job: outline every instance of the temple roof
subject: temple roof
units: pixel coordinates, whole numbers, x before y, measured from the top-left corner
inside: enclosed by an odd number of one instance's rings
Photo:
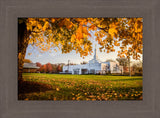
[[[41,68],[35,65],[37,64],[34,63],[24,63],[23,68],[32,68],[36,69]]]

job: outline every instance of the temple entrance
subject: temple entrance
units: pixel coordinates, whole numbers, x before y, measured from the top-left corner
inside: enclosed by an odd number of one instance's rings
[[[81,69],[81,74],[88,74],[88,69]]]
[[[81,69],[74,69],[73,72],[73,74],[79,74],[79,70]]]
[[[95,69],[91,69],[90,72],[90,74],[95,74]]]

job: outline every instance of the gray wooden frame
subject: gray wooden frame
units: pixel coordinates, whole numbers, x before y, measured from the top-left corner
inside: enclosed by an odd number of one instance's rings
[[[160,53],[158,52],[160,48],[160,41],[159,39],[160,35],[159,30],[160,32],[160,13],[159,15],[160,7],[159,8],[160,2],[157,0],[102,0],[33,0],[0,0],[0,118],[66,118],[160,118],[160,104],[159,100],[160,94],[160,85],[159,87],[160,79],[159,69],[160,65]],[[143,95],[143,100],[141,101],[98,101],[18,101],[17,97],[17,33],[17,17],[144,17],[144,25],[143,29],[144,35],[143,41],[144,45],[144,51],[143,55],[144,61],[143,68],[144,66]]]

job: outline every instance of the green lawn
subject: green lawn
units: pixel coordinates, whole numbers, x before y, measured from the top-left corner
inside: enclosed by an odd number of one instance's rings
[[[19,100],[142,100],[142,76],[135,76],[131,77],[127,76],[118,76],[98,75],[70,75],[54,74],[50,74],[30,73],[23,73],[23,80],[31,83],[39,83],[43,84],[41,86],[47,85],[50,88],[42,91],[40,88],[38,91],[34,91],[34,84],[33,85],[31,91],[25,93],[25,91],[24,91],[18,95]],[[23,86],[23,88],[25,89],[26,86]]]

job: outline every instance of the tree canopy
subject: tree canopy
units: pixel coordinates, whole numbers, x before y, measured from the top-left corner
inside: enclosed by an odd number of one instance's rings
[[[31,63],[33,62],[29,59],[24,59],[24,63]]]
[[[101,51],[106,51],[107,53],[115,51],[115,46],[119,46],[121,50],[118,52],[118,56],[123,57],[133,56],[133,59],[139,59],[140,55],[142,52],[143,47],[142,38],[143,33],[142,32],[143,23],[142,18],[20,18],[19,20],[19,24],[25,22],[27,27],[27,32],[29,32],[29,40],[28,44],[38,47],[39,51],[41,52],[45,51],[49,51],[52,48],[57,47],[62,50],[62,53],[67,53],[73,50],[74,50],[82,56],[86,56],[90,53],[92,52],[92,44],[90,40],[88,40],[88,37],[91,37],[90,31],[94,31],[94,36],[95,34],[96,39],[101,47],[100,48]]]

